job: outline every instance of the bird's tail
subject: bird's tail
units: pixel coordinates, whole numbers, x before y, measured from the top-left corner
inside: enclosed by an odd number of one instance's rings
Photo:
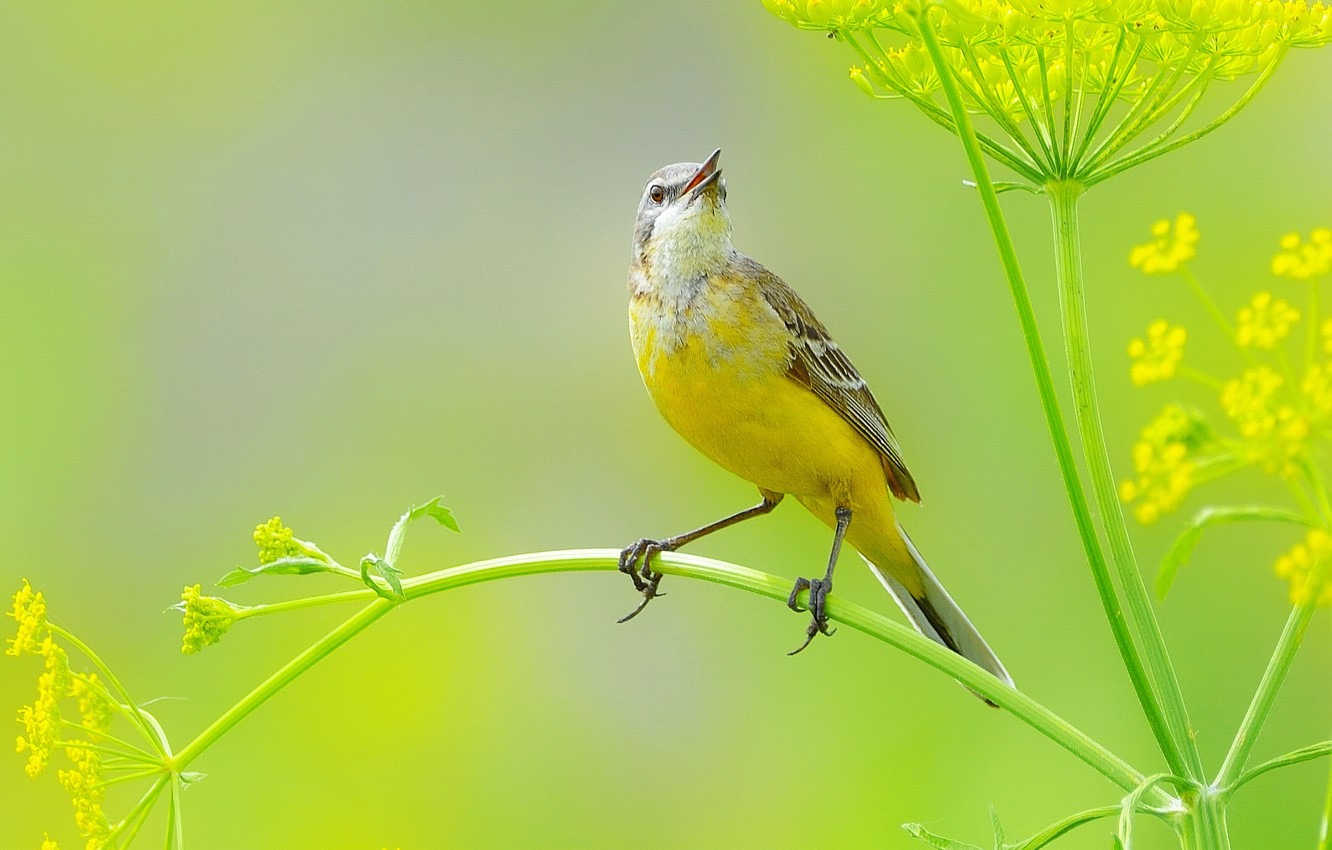
[[[864,558],[871,570],[889,592],[912,624],[920,633],[970,660],[1008,685],[1013,687],[1013,680],[1002,663],[961,609],[934,575],[899,523],[897,529],[919,573],[919,580],[924,590],[919,594],[913,593],[887,570]]]

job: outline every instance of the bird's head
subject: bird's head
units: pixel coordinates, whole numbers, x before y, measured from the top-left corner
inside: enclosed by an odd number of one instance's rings
[[[731,250],[732,225],[725,205],[726,189],[718,163],[720,152],[718,148],[702,163],[676,163],[658,170],[647,181],[640,201],[634,233],[634,262],[656,272],[670,274],[697,275],[722,264]]]

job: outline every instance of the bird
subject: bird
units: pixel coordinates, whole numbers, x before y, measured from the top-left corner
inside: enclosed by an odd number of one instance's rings
[[[804,641],[791,655],[802,652],[818,634],[830,635],[825,605],[843,541],[854,547],[918,632],[966,658],[1011,686],[1013,682],[1004,665],[932,572],[895,515],[893,499],[920,502],[920,492],[903,459],[899,443],[863,377],[803,299],[778,276],[734,247],[718,148],[702,163],[675,163],[655,171],[644,185],[636,216],[628,281],[630,338],[640,374],[655,407],[676,432],[709,459],[759,488],[759,504],[672,538],[641,538],[621,551],[618,567],[632,579],[643,600],[621,623],[635,617],[658,595],[662,574],[653,568],[653,559],[736,523],[770,513],[788,494],[834,531],[824,577],[797,579],[786,604],[811,614]],[[808,591],[805,609],[798,603],[801,591]]]

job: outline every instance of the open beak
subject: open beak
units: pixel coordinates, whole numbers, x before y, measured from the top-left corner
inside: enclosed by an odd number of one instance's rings
[[[687,203],[691,203],[700,196],[710,187],[716,184],[721,176],[721,171],[717,166],[721,150],[717,149],[702,164],[690,179],[681,192],[681,196],[687,196]]]

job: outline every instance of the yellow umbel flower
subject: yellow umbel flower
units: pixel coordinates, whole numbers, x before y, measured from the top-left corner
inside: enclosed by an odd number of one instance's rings
[[[59,702],[69,688],[70,676],[66,652],[47,634],[37,652],[45,658],[45,669],[38,679],[38,695],[34,704],[20,708],[18,720],[24,727],[24,735],[17,737],[16,753],[29,752],[25,772],[34,779],[47,764],[56,741],[61,721]]]
[[[44,839],[40,850],[60,850],[57,842],[49,837],[49,834],[44,834]]]
[[[69,690],[69,696],[77,700],[80,714],[81,726],[96,732],[107,732],[111,727],[113,707],[96,673],[88,673],[73,676]]]
[[[1130,341],[1127,351],[1133,362],[1130,368],[1130,379],[1136,385],[1141,386],[1171,378],[1175,375],[1177,365],[1181,359],[1187,336],[1185,328],[1178,326],[1171,326],[1164,320],[1159,320],[1148,327],[1145,339],[1137,338]]]
[[[1258,292],[1249,304],[1237,312],[1236,342],[1243,348],[1253,347],[1264,349],[1271,349],[1288,334],[1292,325],[1300,319],[1300,313],[1287,302],[1273,297],[1270,292]]]
[[[223,599],[201,595],[201,585],[184,587],[181,598],[185,631],[181,652],[188,654],[199,652],[205,647],[218,642],[234,622],[238,611],[232,604]]]
[[[87,838],[89,847],[101,847],[106,837],[110,834],[111,827],[102,807],[106,793],[102,781],[102,764],[100,754],[93,750],[76,746],[66,748],[66,753],[74,764],[72,768],[58,771],[58,779],[61,785],[69,794],[75,810],[75,821],[81,835]]]
[[[262,565],[284,558],[301,556],[302,551],[294,540],[292,530],[282,525],[280,517],[274,516],[268,521],[257,526],[252,537],[259,548],[259,560]]]
[[[1297,280],[1306,280],[1325,275],[1332,269],[1332,228],[1314,228],[1307,241],[1303,241],[1298,233],[1289,233],[1281,238],[1279,252],[1272,258],[1271,269],[1273,274]]]
[[[1197,428],[1197,422],[1180,405],[1170,405],[1142,430],[1140,440],[1133,446],[1133,459],[1136,477],[1121,482],[1119,495],[1126,504],[1132,504],[1135,517],[1144,524],[1153,523],[1162,515],[1175,509],[1193,486],[1194,463],[1189,457],[1188,441]]]
[[[1258,366],[1245,370],[1240,378],[1230,380],[1222,387],[1221,404],[1226,413],[1237,425],[1243,437],[1253,439],[1268,436],[1276,426],[1276,407],[1272,399],[1284,382],[1283,377],[1266,366]]]
[[[1184,263],[1196,256],[1196,246],[1201,236],[1196,227],[1196,219],[1192,214],[1184,212],[1178,215],[1173,223],[1163,218],[1152,225],[1152,241],[1134,247],[1130,254],[1130,265],[1148,274],[1160,274],[1174,272]]]
[[[259,560],[261,564],[267,564],[281,559],[298,557],[309,558],[331,564],[331,558],[311,542],[295,538],[292,530],[282,524],[280,517],[274,516],[268,521],[257,526],[252,537],[259,548]]]
[[[1277,576],[1287,581],[1290,586],[1289,593],[1292,604],[1301,604],[1309,600],[1311,593],[1318,592],[1318,605],[1332,605],[1332,582],[1327,581],[1327,570],[1325,566],[1319,588],[1314,588],[1309,585],[1310,576],[1315,566],[1327,560],[1332,553],[1332,538],[1323,529],[1313,529],[1307,533],[1305,541],[1297,544],[1276,560],[1274,567]]]
[[[22,587],[14,594],[12,611],[7,614],[17,621],[17,633],[15,638],[5,640],[9,644],[4,653],[13,657],[26,653],[38,654],[41,642],[46,634],[46,604],[42,593],[33,591],[28,581],[24,578]]]

